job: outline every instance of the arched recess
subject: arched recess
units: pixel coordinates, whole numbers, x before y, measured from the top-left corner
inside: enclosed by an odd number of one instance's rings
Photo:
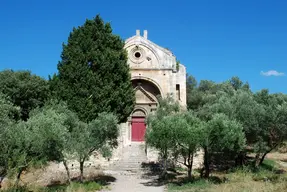
[[[153,96],[158,97],[163,97],[163,92],[159,84],[152,79],[147,77],[139,76],[133,76],[132,79],[132,84],[134,88],[140,86],[145,90],[153,95]]]
[[[136,107],[132,113],[132,117],[146,117],[147,113],[146,109],[144,107],[136,106]]]

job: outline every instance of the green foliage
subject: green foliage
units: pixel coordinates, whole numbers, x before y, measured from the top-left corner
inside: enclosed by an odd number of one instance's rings
[[[72,148],[70,131],[74,129],[78,124],[76,116],[68,110],[64,103],[59,103],[57,104],[50,104],[40,109],[36,109],[32,111],[30,117],[27,121],[23,121],[13,124],[3,131],[1,135],[4,138],[1,143],[1,157],[5,163],[6,171],[11,177],[17,174],[17,182],[19,179],[22,171],[30,167],[40,166],[45,164],[49,161],[65,161]]]
[[[74,129],[71,133],[72,153],[79,162],[80,163],[81,181],[83,181],[83,165],[86,160],[90,157],[92,153],[96,151],[101,153],[105,156],[111,155],[111,150],[117,146],[117,140],[119,132],[118,127],[118,122],[116,116],[110,113],[100,113],[98,117],[89,123],[79,122],[77,129]]]
[[[19,107],[14,106],[9,100],[9,97],[1,93],[0,94],[0,129],[3,128],[4,128],[4,126],[15,121],[13,120],[18,118],[17,117],[21,114],[19,114],[20,110]]]
[[[283,142],[287,140],[287,116],[286,118],[287,112],[287,107],[286,96],[278,94],[269,94],[268,90],[263,90],[255,94],[255,100],[264,108],[264,113],[260,122],[260,132],[258,141],[254,147],[255,152],[257,153],[256,158],[256,166],[262,163],[266,155],[274,149],[280,146]],[[259,162],[259,158],[261,158],[260,160]]]
[[[163,166],[164,168],[163,173],[164,177],[167,171],[167,160],[171,152],[171,149],[175,147],[174,138],[174,129],[172,129],[176,126],[176,122],[173,116],[167,116],[160,119],[153,119],[152,122],[149,122],[149,127],[147,131],[146,132],[146,141],[147,145],[148,145],[155,148],[159,150],[161,156],[164,162]]]
[[[253,144],[257,142],[261,131],[260,127],[260,123],[262,120],[262,115],[264,114],[264,110],[262,106],[256,102],[252,94],[252,93],[240,90],[239,90],[232,96],[224,95],[219,98],[218,102],[210,106],[211,111],[214,113],[223,113],[230,117],[229,118],[239,121],[243,125],[245,134],[248,144]]]
[[[59,103],[57,104],[48,104],[42,108],[34,110],[31,114],[31,116],[26,123],[26,125],[30,131],[35,134],[34,140],[33,144],[38,152],[42,152],[45,157],[49,160],[58,161],[62,162],[65,158],[65,153],[69,152],[71,145],[70,131],[76,128],[78,121],[77,116],[67,109],[67,106],[63,103]]]
[[[244,83],[241,81],[239,77],[235,76],[236,77],[232,77],[228,82],[232,85],[232,87],[236,90],[242,89],[246,91],[250,91],[250,88],[248,82]]]
[[[244,149],[246,140],[244,135],[243,128],[241,124],[234,120],[230,120],[226,115],[222,114],[215,114],[210,121],[206,123],[204,132],[203,137],[204,139],[202,143],[202,147],[204,151],[204,165],[205,177],[209,177],[210,172],[210,168],[211,158],[213,154],[221,152],[226,152],[235,154],[239,152]]]
[[[7,142],[7,138],[9,135],[11,127],[12,129],[15,125],[15,123],[14,118],[20,114],[20,111],[19,107],[15,107],[7,98],[8,97],[0,93],[0,176],[2,175],[6,175],[8,171],[8,167],[9,153],[11,153],[9,144]]]
[[[146,135],[146,141],[149,145],[158,149],[162,151],[162,154],[164,154],[166,158],[168,154],[168,150],[173,147],[175,143],[174,142],[173,138],[174,134],[174,126],[176,125],[177,121],[177,120],[176,116],[167,116],[160,119],[155,119],[151,122],[149,124],[150,128],[148,128]],[[160,139],[157,138],[162,138]]]
[[[287,138],[285,115],[287,99],[286,95],[282,94],[269,94],[268,90],[263,90],[254,94],[250,90],[248,83],[244,83],[237,77],[233,77],[228,81],[218,84],[211,81],[203,80],[197,86],[195,79],[191,76],[187,83],[187,99],[188,109],[193,110],[200,119],[204,121],[210,121],[215,113],[223,113],[229,117],[229,119],[239,121],[242,125],[248,146],[251,147],[256,154],[256,166],[262,163],[267,153],[268,153],[282,144]],[[243,163],[243,156],[241,155],[240,165]],[[245,149],[240,154],[246,154]]]
[[[170,149],[174,147],[174,127],[177,125],[175,121],[176,116],[172,116],[172,114],[176,114],[180,111],[180,107],[178,103],[174,101],[171,97],[166,97],[168,98],[162,99],[161,98],[159,102],[160,104],[159,106],[154,114],[150,114],[147,119],[147,125],[148,125],[145,136],[147,145],[155,148],[159,150],[162,157],[165,163],[164,164],[164,174],[166,173],[166,169],[167,159],[170,153]],[[157,138],[162,138],[160,139]]]
[[[49,96],[49,89],[48,82],[39,76],[33,75],[28,71],[19,71],[5,70],[0,72],[0,93],[6,94],[11,102],[16,106],[19,106],[21,109],[21,119],[26,121],[28,119],[30,111],[38,107],[42,107]]]
[[[187,100],[187,108],[190,110],[196,111],[202,104],[203,97],[203,93],[198,90],[197,87],[197,82],[195,78],[193,76],[189,75],[190,76],[187,76],[186,88]]]
[[[9,116],[10,112],[15,112],[17,108],[14,108],[12,104],[6,101],[2,95],[0,98],[0,107],[1,117],[0,121],[2,125],[6,124],[0,127],[1,131],[0,136],[1,153],[0,156],[1,162],[0,167],[4,168],[4,174],[8,173],[11,177],[17,173],[17,182],[19,179],[22,171],[32,166],[37,166],[42,165],[49,161],[56,161],[64,163],[69,179],[70,177],[69,171],[66,165],[66,160],[75,156],[80,162],[82,166],[86,159],[95,151],[101,152],[104,156],[111,155],[111,149],[117,146],[118,128],[116,115],[108,113],[102,113],[94,120],[87,124],[79,120],[76,114],[70,111],[65,103],[61,102],[53,101],[48,102],[44,107],[36,109],[32,111],[28,120],[15,123],[11,119],[9,122]],[[81,168],[81,175],[83,170],[83,165]]]
[[[82,26],[73,29],[69,36],[67,44],[63,44],[63,51],[61,56],[62,60],[58,63],[58,74],[53,76],[50,82],[51,90],[56,97],[67,102],[69,109],[77,113],[81,121],[89,122],[96,118],[100,112],[110,112],[115,114],[118,118],[120,122],[125,122],[132,111],[135,103],[135,98],[130,75],[129,68],[127,64],[127,55],[124,49],[124,41],[118,36],[113,34],[110,23],[105,23],[98,14],[94,19],[86,21]]]
[[[100,151],[106,154],[107,147],[113,148],[117,146],[117,139],[119,132],[118,130],[117,119],[113,114],[107,113],[100,113],[96,119],[87,124],[83,122],[79,122],[79,127],[72,132],[72,136],[73,148],[74,152],[78,158],[82,159],[86,159],[90,156],[92,152],[96,151]]]
[[[37,144],[41,143],[41,141],[34,140],[36,136],[34,132],[30,131],[25,122],[21,122],[16,124],[5,131],[5,137],[6,135],[5,142],[8,149],[6,155],[6,160],[8,163],[8,171],[9,176],[13,176],[18,174],[17,178],[19,179],[22,171],[31,166],[36,166],[46,162],[46,156],[43,155],[43,151],[38,151]]]
[[[242,125],[236,121],[234,120],[230,120],[226,115],[222,114],[215,114],[212,119],[208,122],[207,123],[205,129],[205,138],[203,143],[202,146],[211,149],[213,152],[226,150],[233,151],[238,151],[242,150],[245,146],[245,138]]]
[[[158,98],[159,102],[159,105],[155,113],[150,115],[148,118],[148,121],[153,119],[155,118],[160,119],[172,114],[179,112],[181,109],[181,108],[178,102],[173,99],[169,94],[166,98]]]
[[[190,179],[193,160],[193,157],[197,150],[202,147],[204,151],[204,162],[205,176],[209,177],[211,158],[216,153],[226,152],[235,154],[244,149],[246,141],[242,125],[235,120],[223,114],[212,113],[214,109],[205,108],[212,114],[210,121],[203,121],[192,112],[180,113],[179,109],[175,103],[173,103],[171,98],[167,99],[162,101],[155,114],[149,116],[148,121],[148,127],[146,135],[146,140],[147,144],[158,149],[161,153],[164,160],[166,160],[172,153],[176,158],[179,156],[184,160],[180,162],[188,168],[188,175]]]
[[[201,122],[199,118],[195,117],[193,113],[191,112],[187,112],[185,113],[179,114],[172,116],[172,120],[174,123],[173,132],[172,130],[173,135],[174,145],[173,153],[177,156],[178,156],[182,157],[177,160],[179,162],[188,168],[188,171],[187,169],[189,179],[191,179],[192,175],[192,171],[193,159],[195,155],[195,154],[199,149],[203,140],[204,140],[203,135],[204,137],[203,122]]]

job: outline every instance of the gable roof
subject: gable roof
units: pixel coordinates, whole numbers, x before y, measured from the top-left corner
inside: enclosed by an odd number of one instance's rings
[[[128,45],[131,43],[137,43],[147,45],[145,46],[150,47],[150,45],[153,47],[162,51],[166,54],[170,56],[174,56],[174,54],[169,50],[160,46],[149,40],[139,35],[135,35],[131,37],[127,39],[126,38],[125,44]]]

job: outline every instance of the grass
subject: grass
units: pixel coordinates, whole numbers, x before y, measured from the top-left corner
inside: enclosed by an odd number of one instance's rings
[[[82,183],[84,184],[78,183],[73,183],[69,186],[67,187],[67,191],[74,192],[81,192],[79,191],[87,192],[101,190],[102,188],[102,187],[99,183],[95,182],[88,182],[86,183]]]
[[[211,183],[207,180],[201,179],[199,179],[192,182],[188,182],[181,185],[175,184],[169,184],[168,187],[168,191],[174,191],[172,192],[179,191],[190,191],[192,188],[192,191],[196,192],[203,191],[210,187],[211,185]]]
[[[275,162],[271,160],[265,160],[262,166],[258,169],[254,170],[249,167],[238,169],[231,170],[225,173],[220,172],[216,173],[213,173],[211,178],[207,180],[201,179],[196,175],[192,182],[188,182],[183,179],[177,181],[169,184],[167,188],[169,192],[287,192],[287,173],[281,170]]]

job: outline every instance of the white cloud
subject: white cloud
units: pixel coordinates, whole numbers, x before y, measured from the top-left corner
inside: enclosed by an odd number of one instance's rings
[[[260,74],[264,76],[284,76],[285,74],[286,73],[275,71],[277,70],[270,70],[266,72],[261,71]]]

